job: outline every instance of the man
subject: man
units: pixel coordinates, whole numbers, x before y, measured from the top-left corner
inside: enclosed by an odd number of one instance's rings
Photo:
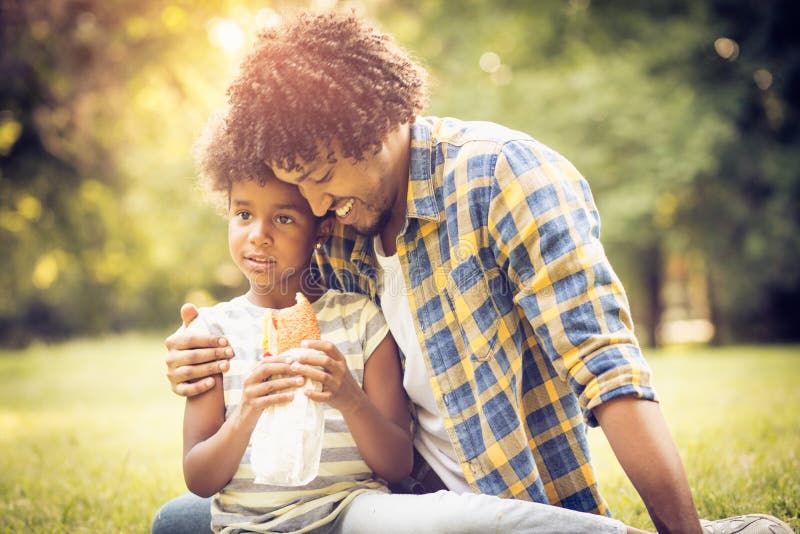
[[[382,309],[404,357],[404,385],[414,407],[417,430],[414,448],[448,489],[551,504],[579,511],[609,515],[590,463],[585,424],[601,426],[660,532],[702,532],[680,458],[656,400],[649,369],[635,339],[624,291],[606,258],[599,237],[599,217],[586,181],[566,159],[528,136],[497,125],[418,116],[425,103],[424,72],[391,40],[354,15],[332,14],[317,16],[302,14],[263,33],[229,89],[228,132],[237,150],[223,156],[230,171],[251,176],[266,164],[281,181],[297,185],[318,217],[334,211],[338,222],[333,236],[317,256],[317,270],[329,286],[368,294]],[[217,339],[168,338],[168,376],[177,394],[192,395],[208,389],[211,375],[225,369],[225,346],[214,348]],[[755,516],[747,520],[753,525],[772,520]],[[184,307],[184,320],[192,320],[193,309]]]

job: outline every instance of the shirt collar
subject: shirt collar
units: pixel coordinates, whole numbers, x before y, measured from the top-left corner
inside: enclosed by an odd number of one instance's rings
[[[437,199],[437,188],[435,182],[435,166],[436,158],[434,152],[438,144],[433,135],[434,126],[431,118],[418,117],[410,128],[411,134],[409,158],[409,183],[407,197],[407,206],[406,221],[400,233],[404,234],[408,226],[408,219],[415,218],[437,222],[441,220],[444,209],[443,200],[441,196],[441,187],[438,188],[439,195]],[[373,252],[373,240],[360,235],[350,228],[345,228],[344,232],[350,235],[354,242],[350,260],[354,264],[361,270],[366,266],[373,266],[376,262]]]
[[[438,222],[441,218],[441,213],[444,209],[442,199],[436,199],[437,188],[434,182],[436,160],[434,154],[434,149],[438,143],[433,137],[433,125],[429,118],[418,117],[411,127],[409,178],[409,184],[407,196],[407,218],[416,218],[430,220]]]

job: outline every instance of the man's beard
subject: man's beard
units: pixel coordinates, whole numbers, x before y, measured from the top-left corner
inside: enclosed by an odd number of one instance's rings
[[[366,237],[373,237],[380,234],[387,225],[391,217],[392,212],[390,208],[385,208],[379,212],[377,218],[374,223],[366,227],[354,227],[355,231],[359,234]]]

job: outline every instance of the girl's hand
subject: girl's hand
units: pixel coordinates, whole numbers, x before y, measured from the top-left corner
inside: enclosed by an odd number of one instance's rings
[[[352,376],[347,365],[345,358],[334,344],[328,341],[312,340],[302,341],[302,347],[313,350],[303,351],[294,351],[287,359],[291,372],[322,384],[322,391],[305,390],[304,392],[310,399],[320,402],[325,402],[345,415],[356,410],[361,403],[368,400],[364,392]]]
[[[250,430],[254,428],[259,416],[266,407],[291,401],[295,394],[295,390],[305,382],[305,377],[293,375],[288,364],[282,356],[268,356],[263,358],[244,381],[241,400],[239,407],[240,416]]]

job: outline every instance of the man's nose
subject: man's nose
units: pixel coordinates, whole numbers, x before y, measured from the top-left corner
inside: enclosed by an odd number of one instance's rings
[[[300,184],[300,192],[308,202],[314,215],[318,217],[324,216],[329,210],[332,204],[332,197],[328,194],[318,188],[306,186],[304,184]]]

